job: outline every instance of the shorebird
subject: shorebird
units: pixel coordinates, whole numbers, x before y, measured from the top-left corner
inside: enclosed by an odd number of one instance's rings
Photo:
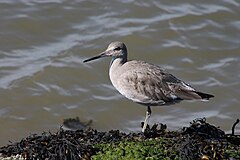
[[[101,58],[106,57],[112,57],[110,65],[109,73],[110,79],[114,87],[124,96],[132,101],[143,105],[147,107],[146,114],[142,131],[143,133],[146,130],[151,113],[151,106],[160,106],[173,104],[179,102],[183,100],[200,100],[207,99],[214,97],[213,95],[201,92],[198,91],[186,83],[169,73],[164,69],[156,65],[148,63],[143,61],[133,60],[128,61],[127,56],[128,55],[127,48],[125,44],[121,42],[111,42],[105,51],[96,56],[90,58],[83,61],[84,63],[90,61]]]

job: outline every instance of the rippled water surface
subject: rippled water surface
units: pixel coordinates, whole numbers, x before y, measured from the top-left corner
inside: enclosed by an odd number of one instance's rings
[[[153,107],[153,113],[150,123],[159,122],[166,123],[170,129],[177,129],[188,125],[191,120],[200,117],[206,117],[209,122],[221,127],[224,131],[229,132],[232,124],[240,115],[240,28],[240,2],[236,0],[187,1],[168,0],[145,2],[147,1],[133,1],[129,0],[115,1],[51,0],[47,1],[35,0],[1,0],[0,5],[0,121],[1,126],[0,137],[0,145],[6,145],[9,141],[16,141],[32,133],[40,133],[44,131],[54,131],[58,130],[64,119],[78,116],[84,121],[93,120],[93,127],[102,130],[119,129],[123,131],[140,131],[140,123],[145,117],[145,108],[122,97],[112,86],[108,76],[108,70],[110,59],[105,59],[86,64],[82,63],[83,59],[97,54],[104,50],[111,41],[122,41],[128,46],[129,58],[143,60],[160,65],[181,79],[191,84],[198,89],[215,95],[216,97],[208,102],[183,102],[172,106],[162,107]]]

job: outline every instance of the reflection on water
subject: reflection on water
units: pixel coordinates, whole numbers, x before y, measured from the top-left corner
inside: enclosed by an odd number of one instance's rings
[[[2,128],[0,134],[0,145],[5,145],[9,140],[14,141],[26,136],[30,133],[37,133],[48,130],[54,131],[58,129],[62,122],[66,118],[79,116],[83,121],[93,119],[93,127],[101,130],[118,129],[126,131],[140,131],[140,123],[144,118],[146,108],[123,98],[112,86],[108,77],[108,69],[110,61],[106,59],[89,64],[83,64],[82,60],[105,50],[109,42],[118,40],[127,43],[130,59],[138,59],[161,65],[181,79],[191,84],[196,88],[215,95],[214,99],[208,102],[183,102],[174,106],[154,107],[151,123],[158,122],[166,123],[171,130],[187,125],[192,119],[206,116],[209,122],[219,126],[226,131],[230,130],[231,125],[239,115],[240,111],[239,107],[240,51],[240,14],[239,9],[240,3],[234,0],[222,0],[217,2],[167,1],[153,1],[149,2],[137,1],[100,2],[96,1],[61,0],[41,1],[27,0],[17,1],[9,0],[0,2],[0,98],[0,121]]]

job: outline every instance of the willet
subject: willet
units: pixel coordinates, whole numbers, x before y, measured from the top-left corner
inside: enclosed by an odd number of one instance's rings
[[[214,97],[213,95],[205,93],[200,92],[195,89],[188,84],[180,80],[174,76],[163,69],[156,65],[141,61],[134,60],[128,61],[127,56],[127,48],[125,44],[121,42],[112,42],[105,51],[94,57],[85,60],[82,62],[87,62],[93,60],[104,57],[112,57],[109,72],[110,79],[114,87],[123,95],[127,98],[137,103],[147,106],[146,115],[142,131],[144,133],[151,115],[151,106],[158,106],[174,104],[183,100],[208,99]]]

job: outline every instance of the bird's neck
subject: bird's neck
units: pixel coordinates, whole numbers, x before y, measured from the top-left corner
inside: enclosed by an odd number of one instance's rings
[[[121,68],[123,65],[123,64],[127,62],[127,60],[122,58],[119,58],[115,57],[117,58],[112,58],[112,59],[109,70],[109,75],[112,82],[115,87],[114,81],[113,83],[112,79],[116,79],[120,74],[120,72],[122,72]]]
[[[110,64],[110,67],[112,67],[112,65],[116,66],[120,66],[124,64],[126,61],[127,63],[127,57],[113,57]]]
[[[124,72],[125,72],[122,67],[123,67],[124,63],[128,62],[127,61],[126,59],[118,58],[113,58],[110,65],[109,72],[110,79],[112,83],[115,88],[118,88],[118,85],[116,79],[118,79],[120,75]]]

